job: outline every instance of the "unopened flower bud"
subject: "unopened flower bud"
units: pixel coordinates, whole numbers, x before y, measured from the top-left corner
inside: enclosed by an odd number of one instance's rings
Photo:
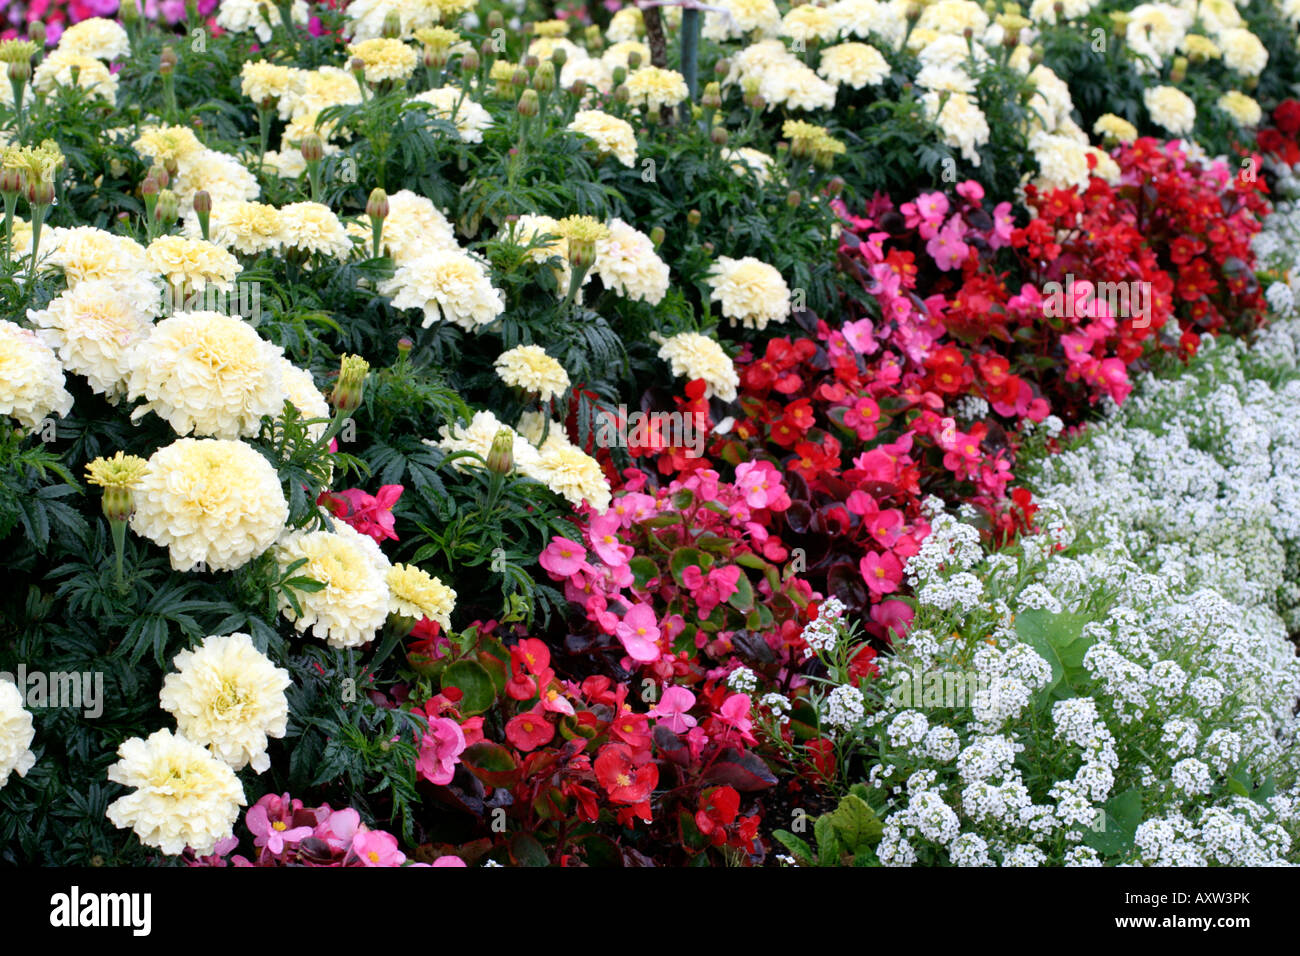
[[[157,196],[161,188],[157,179],[151,174],[145,177],[141,184],[140,189],[141,195],[147,199],[151,199]]]
[[[702,217],[701,212],[697,209],[690,209],[687,214],[687,224],[693,228],[698,226],[700,224]]]
[[[362,402],[366,377],[369,371],[369,363],[358,355],[348,355],[342,356],[339,375],[331,396],[332,403],[338,411],[348,415],[358,409]]]
[[[154,217],[157,222],[169,226],[175,222],[179,213],[179,199],[171,189],[164,189],[159,191],[154,213]]]
[[[533,77],[533,88],[540,93],[549,93],[555,89],[556,83],[555,67],[552,63],[547,62],[539,65]]]
[[[627,76],[627,69],[621,65],[615,67],[612,71],[612,81],[616,87],[624,83]]]
[[[529,78],[529,72],[525,69],[521,67],[516,69],[511,73],[510,84],[517,90],[521,90],[528,84]]]
[[[410,337],[402,336],[397,343],[397,347],[400,359],[404,360],[408,358],[414,344]]]
[[[660,246],[666,237],[666,232],[662,226],[655,226],[650,231],[649,236],[652,242],[656,246]]]
[[[540,62],[539,58],[535,55],[529,54],[524,57],[522,63],[523,67],[530,72],[534,71],[538,66]]]
[[[587,85],[585,81],[580,78],[575,80],[569,89],[569,93],[579,100],[585,96],[587,89]]]
[[[729,136],[728,132],[724,126],[715,126],[710,131],[710,141],[717,146],[724,146],[728,142]]]
[[[162,76],[169,76],[173,72],[178,62],[178,57],[173,47],[169,46],[164,46],[161,51],[159,62],[159,71]]]
[[[707,84],[701,96],[701,105],[708,109],[719,109],[722,105],[722,97],[719,83],[715,81]]]
[[[0,168],[0,193],[8,195],[14,195],[20,192],[23,187],[23,177],[20,170],[12,168]]]
[[[498,10],[492,10],[487,17],[487,26],[489,30],[495,30],[503,28],[504,24],[504,18],[502,13]]]
[[[474,50],[470,50],[463,54],[460,63],[461,70],[463,74],[471,74],[475,73],[479,70],[481,62],[479,55]]]
[[[365,65],[364,61],[358,57],[352,57],[348,63],[348,68],[356,77],[359,84],[364,83]]]
[[[366,207],[366,215],[373,220],[377,219],[382,220],[389,215],[389,203],[387,194],[383,188],[375,188],[369,195]]]
[[[634,70],[640,68],[642,61],[642,57],[639,51],[633,50],[628,53],[627,60],[627,66],[629,70]]]
[[[553,52],[550,61],[556,69],[561,69],[567,61],[568,55],[564,47],[557,47]]]
[[[767,107],[767,101],[761,94],[755,94],[752,98],[750,105],[754,112],[761,112]]]
[[[706,242],[702,244],[702,248],[706,254],[711,255],[715,252],[715,244],[711,242]]]
[[[136,0],[122,0],[119,6],[118,14],[123,23],[128,24],[133,24],[139,19],[140,13]]]
[[[714,69],[715,76],[720,78],[725,78],[730,71],[730,61],[726,57],[715,62]]]
[[[797,190],[791,190],[787,193],[786,202],[790,208],[797,208],[802,202],[802,194]]]
[[[521,116],[528,117],[536,116],[540,110],[540,104],[536,90],[530,89],[525,89],[521,95],[517,105],[517,111]]]
[[[513,455],[514,435],[513,431],[507,428],[500,428],[494,438],[487,457],[487,465],[489,469],[498,474],[508,474],[513,468]]]
[[[7,76],[12,81],[24,83],[29,80],[32,74],[32,69],[30,60],[20,60],[9,62],[6,67]]]
[[[1188,65],[1188,59],[1184,56],[1179,56],[1174,59],[1170,74],[1170,81],[1176,84],[1185,81]]]
[[[833,197],[838,196],[843,190],[846,184],[844,179],[840,176],[836,176],[831,178],[827,184],[826,189],[827,194]]]
[[[323,158],[324,152],[322,139],[317,133],[312,132],[305,135],[299,143],[299,149],[305,162],[310,163],[320,162]]]
[[[401,17],[396,11],[390,11],[384,18],[381,27],[381,36],[384,38],[393,39],[401,37],[402,30]]]
[[[602,49],[604,45],[604,39],[602,34],[598,25],[592,24],[587,27],[585,31],[586,44],[589,51],[598,51]]]
[[[37,20],[30,23],[27,31],[29,40],[37,45],[39,51],[45,49],[47,38],[47,31],[46,27],[42,21]]]
[[[619,84],[614,88],[613,95],[616,102],[623,103],[627,103],[630,98],[630,92],[626,84]]]

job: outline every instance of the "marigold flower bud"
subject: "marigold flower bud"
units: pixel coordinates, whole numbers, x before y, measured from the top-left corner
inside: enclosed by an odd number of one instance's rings
[[[172,225],[179,215],[179,199],[171,189],[164,189],[159,191],[154,213],[155,220],[165,225]]]
[[[141,183],[140,190],[142,197],[149,199],[153,198],[157,196],[161,188],[157,179],[151,173],[145,177]]]
[[[504,18],[502,13],[498,10],[493,10],[488,14],[487,23],[489,30],[501,29],[504,25]]]
[[[615,67],[612,71],[612,78],[613,82],[616,87],[623,84],[627,76],[627,69],[620,65]]]
[[[629,70],[634,70],[640,67],[642,62],[642,58],[640,52],[632,49],[627,56],[627,65]]]
[[[538,66],[540,62],[538,57],[530,54],[524,57],[522,64],[523,67],[530,72],[535,70]]]
[[[460,67],[463,74],[472,74],[477,72],[480,68],[481,60],[477,52],[470,50],[463,54],[460,63]]]
[[[557,69],[562,68],[567,61],[568,56],[566,50],[562,47],[557,47],[553,52],[550,61]]]
[[[802,194],[797,190],[790,190],[787,194],[786,201],[787,205],[792,208],[797,208],[802,202]]]
[[[539,65],[533,77],[533,88],[540,93],[549,93],[555,89],[556,83],[555,67],[552,63],[547,62]]]
[[[692,227],[696,227],[700,224],[702,217],[701,212],[697,209],[690,209],[687,214],[687,223]]]
[[[365,381],[370,367],[368,362],[360,356],[350,354],[342,356],[339,375],[331,396],[332,402],[337,410],[348,415],[360,407],[364,394]]]
[[[160,52],[159,65],[159,71],[162,76],[170,76],[178,63],[178,57],[173,47],[169,46],[164,46]]]
[[[318,134],[312,132],[304,136],[299,145],[299,149],[305,162],[310,163],[320,162],[324,156],[323,142]]]
[[[152,178],[156,181],[159,188],[166,188],[170,185],[171,177],[168,171],[164,166],[156,164],[150,167],[147,176]]]
[[[381,27],[381,36],[385,38],[393,39],[401,37],[402,27],[400,15],[395,11],[390,11],[384,18]]]
[[[513,454],[514,434],[509,428],[502,428],[497,433],[494,438],[487,457],[487,465],[489,469],[498,474],[508,474],[513,468]]]
[[[724,146],[728,142],[729,136],[728,131],[723,126],[714,126],[710,132],[710,139],[713,144],[719,146]]]
[[[587,86],[586,82],[579,78],[574,81],[568,91],[572,95],[580,101],[585,95],[587,90]]]
[[[540,110],[540,105],[537,92],[533,89],[525,89],[521,95],[517,105],[517,111],[521,116],[528,117],[536,116]]]
[[[8,78],[12,81],[17,81],[25,83],[32,76],[32,68],[29,60],[21,60],[19,61],[9,62],[6,67],[6,71]]]
[[[375,188],[369,195],[366,207],[366,215],[373,220],[377,219],[381,220],[387,217],[389,213],[389,203],[386,191],[381,188]]]
[[[36,44],[38,48],[43,50],[46,45],[47,37],[47,29],[45,25],[42,21],[37,20],[32,22],[28,25],[28,37],[30,41]]]
[[[652,242],[656,246],[660,246],[666,237],[666,232],[662,226],[655,226],[650,231],[649,236]]]

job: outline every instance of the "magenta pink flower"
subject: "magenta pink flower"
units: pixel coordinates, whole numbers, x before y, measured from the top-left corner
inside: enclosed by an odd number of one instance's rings
[[[622,545],[617,533],[622,525],[616,514],[607,514],[592,519],[589,532],[589,537],[593,550],[605,565],[615,567],[627,564],[630,558],[635,553],[633,548]]]
[[[564,537],[554,536],[551,542],[539,557],[539,565],[557,578],[565,578],[582,569],[587,555],[586,549],[580,544]]]
[[[254,835],[254,846],[265,847],[271,854],[279,855],[313,833],[313,828],[309,826],[292,826],[295,811],[302,808],[301,801],[291,799],[287,793],[282,796],[267,794],[255,803],[246,814],[245,823]]]
[[[341,851],[350,846],[361,825],[359,813],[350,807],[331,812],[328,818],[316,827],[314,836],[324,841],[334,850]]]
[[[365,830],[354,835],[350,849],[350,856],[354,857],[362,866],[383,867],[393,867],[402,865],[407,858],[399,849],[396,839],[391,835],[382,831]]]
[[[876,597],[897,591],[902,578],[902,566],[897,557],[890,550],[882,553],[870,552],[860,560],[860,571],[872,595]]]
[[[657,643],[660,633],[655,613],[649,605],[637,604],[630,609],[616,626],[615,634],[632,660],[644,663],[652,662],[659,659],[661,653]]]
[[[452,780],[459,755],[467,748],[462,728],[453,719],[441,717],[430,717],[428,732],[423,735],[416,765],[417,772],[432,784],[447,784]]]
[[[936,266],[943,271],[948,271],[960,266],[970,254],[970,247],[964,242],[965,228],[959,216],[954,216],[928,240],[925,251],[935,260]]]
[[[359,532],[371,536],[378,544],[388,539],[399,540],[394,531],[394,517],[391,510],[404,492],[403,485],[385,485],[380,488],[374,497],[358,489],[349,489],[337,492],[324,492],[318,499],[318,503],[328,508],[332,514]]]
[[[448,854],[440,857],[432,863],[432,867],[467,867],[465,861],[458,856]]]
[[[664,692],[658,703],[647,712],[647,716],[655,719],[673,733],[680,733],[696,726],[697,720],[687,713],[695,704],[696,699],[694,694],[686,688],[678,686],[670,686]]]

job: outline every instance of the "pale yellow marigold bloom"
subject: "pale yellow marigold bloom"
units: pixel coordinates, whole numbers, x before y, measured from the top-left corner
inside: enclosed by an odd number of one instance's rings
[[[294,572],[295,576],[310,578],[326,586],[318,591],[294,590],[294,596],[303,613],[299,616],[285,594],[278,596],[280,612],[301,632],[308,631],[334,648],[358,647],[370,642],[388,617],[391,599],[386,579],[390,564],[373,539],[356,531],[343,522],[335,522],[334,531],[292,532],[276,546],[275,555],[282,572],[299,559],[306,559],[306,563]]]
[[[152,316],[145,306],[157,308],[156,301],[141,303],[122,292],[113,283],[102,280],[88,280],[59,295],[43,310],[28,310],[28,319],[36,328],[38,337],[55,351],[66,370],[85,377],[95,393],[107,395],[114,402],[124,389],[130,366],[131,349],[148,335],[151,328]]]
[[[11,680],[0,680],[0,789],[7,784],[12,772],[23,778],[35,763],[35,756],[30,748],[35,735],[33,721],[30,713],[23,706],[25,702],[22,694]]]
[[[134,532],[168,549],[171,566],[175,571],[190,571],[200,564],[213,571],[235,570],[265,552],[282,532],[289,510],[275,468],[253,448],[240,441],[182,438],[155,452],[149,460],[149,470],[135,488],[131,526]]]
[[[229,837],[246,798],[233,770],[201,746],[163,728],[144,739],[137,737],[125,741],[116,752],[120,759],[107,770],[108,779],[134,790],[107,806],[107,818],[118,828],[132,828],[144,845],[158,848],[168,855],[180,855],[188,846],[198,855],[210,855],[218,841]]]
[[[651,66],[643,66],[629,73],[626,82],[629,94],[629,104],[634,107],[655,110],[665,107],[675,107],[687,97],[689,92],[685,79],[681,74],[674,71]]]
[[[283,738],[287,729],[288,707],[285,690],[291,683],[290,675],[255,648],[249,634],[237,633],[221,636],[207,636],[198,648],[181,651],[172,662],[176,670],[165,677],[160,694],[160,707],[175,717],[178,731],[188,740],[206,747],[235,771],[250,765],[258,774],[269,768],[268,738]]]
[[[390,593],[390,613],[402,617],[417,620],[423,617],[438,622],[445,631],[450,629],[450,614],[455,608],[456,592],[434,576],[413,565],[395,564],[388,571],[386,580]]]
[[[0,415],[14,418],[29,431],[37,429],[45,418],[53,414],[65,417],[72,409],[73,399],[65,387],[64,372],[54,351],[39,339],[33,331],[0,319]]]
[[[567,392],[571,383],[568,375],[562,365],[537,345],[520,345],[499,355],[494,364],[498,376],[505,384],[537,395],[540,401],[547,402]]]
[[[413,74],[419,61],[417,51],[400,40],[381,37],[362,41],[349,46],[348,51],[351,56],[361,59],[364,64],[364,73],[366,81],[373,84],[388,81],[405,81]]]
[[[637,149],[637,139],[632,126],[624,120],[612,116],[599,110],[579,110],[567,128],[588,138],[594,142],[602,153],[611,154],[625,166],[631,167],[635,164]]]
[[[651,337],[661,344],[657,356],[670,363],[672,375],[690,380],[704,380],[706,384],[706,397],[716,397],[727,402],[736,400],[739,378],[732,361],[717,341],[710,337],[696,332],[683,332],[666,339],[655,335]]]
[[[748,328],[764,329],[770,322],[785,322],[791,310],[790,290],[778,271],[773,267],[753,257],[734,259],[722,256],[711,270],[707,280],[711,290],[711,301],[720,303],[722,312],[733,326],[739,322]]]

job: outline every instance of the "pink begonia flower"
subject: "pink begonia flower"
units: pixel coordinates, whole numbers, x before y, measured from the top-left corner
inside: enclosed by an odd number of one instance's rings
[[[870,613],[870,617],[873,622],[883,628],[888,639],[906,636],[915,613],[914,609],[903,600],[891,599],[872,606]]]
[[[657,643],[660,633],[655,613],[649,605],[637,604],[630,609],[616,627],[615,634],[631,658],[639,662],[646,663],[658,660],[661,653]]]
[[[621,526],[617,515],[606,515],[593,518],[590,525],[589,538],[592,548],[604,564],[610,567],[617,567],[627,564],[631,557],[635,553],[634,549],[623,545],[617,534]]]
[[[459,756],[466,748],[466,741],[462,730],[458,723],[450,718],[430,717],[428,731],[421,739],[420,752],[416,765],[417,772],[431,783],[440,785],[449,783],[452,779]]]
[[[386,832],[367,830],[354,835],[351,846],[351,854],[364,866],[390,867],[399,866],[407,859],[399,848],[396,839]]]
[[[466,861],[457,856],[448,854],[440,857],[431,864],[434,867],[467,867]]]
[[[576,712],[571,702],[556,689],[550,688],[542,694],[540,702],[543,709],[548,712],[559,713],[566,716],[573,716]]]
[[[863,355],[871,355],[880,348],[874,337],[874,324],[868,317],[857,321],[845,323],[842,330],[845,339],[854,350]]]
[[[539,557],[539,563],[545,570],[559,578],[567,577],[582,569],[586,560],[587,552],[583,546],[567,538],[554,536],[551,542]]]
[[[903,214],[906,228],[916,228],[924,240],[933,236],[949,210],[949,203],[946,195],[941,192],[933,192],[919,195],[915,201],[902,204],[899,211]]]
[[[791,502],[782,482],[781,473],[768,461],[751,461],[737,465],[735,487],[743,492],[745,503],[752,508],[764,508],[782,512],[790,507]],[[717,493],[708,497],[715,498]]]
[[[373,496],[359,489],[349,489],[337,492],[324,492],[318,499],[318,503],[328,508],[332,514],[361,533],[369,536],[379,544],[388,539],[399,540],[394,531],[395,520],[391,510],[405,490],[402,485],[385,485]]]
[[[878,597],[883,594],[891,593],[897,590],[902,579],[902,566],[898,559],[892,552],[887,551],[882,554],[874,552],[870,552],[860,560],[860,571],[872,595]]]
[[[657,704],[647,712],[647,716],[656,719],[660,725],[675,733],[679,733],[696,726],[698,720],[687,713],[696,703],[695,695],[686,688],[674,685],[667,688]]]
[[[976,180],[967,180],[956,187],[957,194],[969,200],[978,206],[983,200],[985,193],[982,186]]]
[[[965,228],[959,216],[954,216],[927,242],[926,251],[935,261],[936,266],[942,271],[949,271],[960,266],[970,254],[970,248],[965,242]]]
[[[283,853],[287,846],[293,846],[313,833],[313,828],[308,826],[290,827],[295,808],[290,798],[287,793],[282,797],[268,793],[254,804],[246,814],[245,823],[254,835],[254,846],[264,847],[271,853],[277,855]]]
[[[750,697],[745,694],[733,694],[724,701],[717,714],[718,720],[737,734],[747,742],[755,742],[752,733],[752,721],[749,717],[751,705]]]
[[[994,228],[987,239],[990,249],[996,250],[1009,245],[1011,241],[1014,224],[1011,202],[1001,202],[993,209]]]
[[[323,840],[334,850],[342,850],[349,846],[360,828],[361,824],[359,813],[351,808],[345,808],[331,813],[327,820],[317,826],[314,835]]]
[[[870,516],[865,522],[868,531],[877,543],[886,548],[891,548],[902,533],[904,522],[904,517],[902,512],[896,509],[887,509]]]
[[[697,566],[691,564],[682,571],[682,579],[698,608],[699,620],[707,619],[717,605],[727,600],[737,591],[740,574],[740,567],[734,565],[723,568],[714,568],[706,574]]]

